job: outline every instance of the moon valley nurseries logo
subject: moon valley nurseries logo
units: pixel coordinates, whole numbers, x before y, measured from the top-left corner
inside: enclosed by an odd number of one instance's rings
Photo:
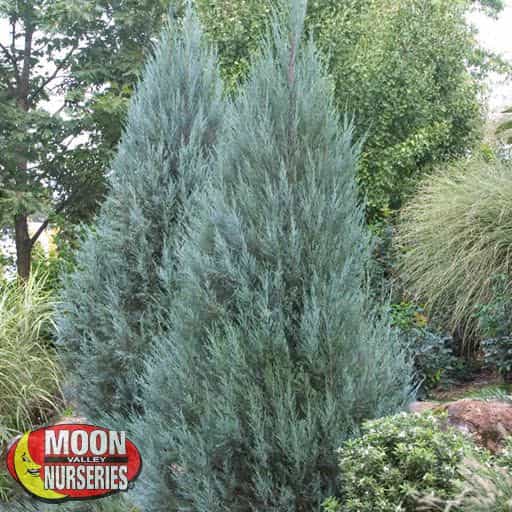
[[[125,432],[111,430],[97,426],[80,424],[60,424],[44,427],[24,434],[13,442],[7,452],[7,466],[10,474],[26,491],[39,500],[50,502],[61,502],[69,500],[87,500],[106,496],[118,492],[128,490],[141,471],[142,463],[140,453],[134,444],[127,439]]]

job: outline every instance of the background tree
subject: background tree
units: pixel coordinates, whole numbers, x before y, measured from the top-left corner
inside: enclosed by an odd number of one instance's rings
[[[398,208],[420,176],[437,163],[464,155],[480,139],[483,117],[479,99],[484,75],[497,60],[479,47],[466,15],[470,8],[481,8],[494,16],[503,6],[502,1],[402,0],[350,0],[345,1],[323,0],[309,3],[305,29],[313,35],[319,47],[329,58],[329,70],[335,82],[338,108],[355,113],[357,136],[367,135],[358,178],[368,199],[367,208],[371,218],[385,216],[389,210]],[[227,1],[223,0],[196,0],[205,29],[212,40],[218,45],[224,78],[232,86],[246,74],[250,54],[255,51],[272,3],[268,0]]]
[[[214,53],[202,43],[202,30],[190,13],[181,26],[177,22],[164,30],[154,56],[146,66],[142,81],[131,103],[125,131],[112,165],[108,195],[93,226],[88,231],[76,257],[77,267],[65,282],[58,322],[58,334],[72,382],[80,389],[76,400],[89,419],[104,419],[107,413],[123,415],[138,405],[138,378],[144,366],[144,358],[154,338],[167,328],[168,302],[174,291],[174,255],[179,246],[195,191],[201,187],[209,170],[208,159],[223,117],[222,89]]]
[[[412,0],[378,0],[372,2],[340,30],[335,30],[335,21],[324,33],[330,37],[323,42],[330,48],[339,102],[355,112],[359,129],[368,132],[359,178],[368,199],[369,216],[384,216],[388,209],[399,209],[405,196],[414,189],[421,175],[437,163],[462,156],[480,139],[483,120],[483,112],[480,102],[481,83],[478,75],[470,73],[470,65],[482,71],[481,52],[466,19],[467,3]]]
[[[0,19],[6,35],[0,39],[0,143],[2,147],[0,158],[0,221],[13,232],[16,245],[16,259],[18,274],[25,279],[29,275],[32,248],[50,220],[61,213],[71,220],[87,218],[95,209],[96,203],[103,193],[105,168],[119,137],[126,104],[146,50],[155,32],[160,28],[167,1],[73,0],[1,0],[0,5]],[[35,213],[43,216],[44,221],[36,233],[28,234],[28,216]],[[48,100],[58,98],[60,105],[47,104]]]
[[[321,502],[334,491],[337,475],[335,451],[341,440],[356,433],[362,419],[383,415],[404,405],[409,399],[411,368],[385,316],[380,316],[369,298],[365,280],[372,246],[365,224],[364,207],[359,204],[355,177],[360,146],[352,140],[352,127],[341,128],[332,94],[333,88],[313,43],[303,43],[304,2],[294,1],[292,12],[273,24],[272,37],[263,43],[263,49],[227,118],[228,127],[218,142],[213,186],[204,193],[191,214],[193,226],[180,254],[177,277],[182,286],[169,308],[172,328],[155,342],[144,380],[144,417],[135,420],[133,428],[147,459],[142,485],[137,487],[141,503],[154,512],[173,510],[170,504],[176,498],[178,510],[201,512],[262,510],[269,511],[319,511]]]
[[[477,5],[486,10],[489,14],[493,15],[497,15],[501,11],[502,11],[505,6],[504,0],[473,0],[472,3]]]

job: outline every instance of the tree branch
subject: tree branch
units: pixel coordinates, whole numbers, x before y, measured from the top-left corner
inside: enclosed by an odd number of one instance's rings
[[[0,47],[7,58],[10,61],[14,64],[15,63],[15,59],[11,54],[7,48],[1,43],[0,42]]]
[[[63,87],[63,83],[59,83],[55,84],[50,87],[48,87],[48,91],[51,92],[59,88],[59,87]],[[67,75],[63,74],[55,77],[54,76],[54,80],[59,79],[63,79],[67,78]]]
[[[6,57],[13,65],[14,73],[17,85],[18,83],[19,85],[19,77],[16,59],[15,58],[9,51],[7,47],[0,43],[0,48],[3,52]]]
[[[15,20],[11,20],[12,33],[11,48],[11,54],[13,58],[13,63],[17,86],[19,87],[20,81],[19,69],[17,63],[16,56],[15,58],[16,52],[16,22]]]
[[[20,98],[25,104],[25,108],[29,109],[28,108],[28,97],[30,77],[31,67],[32,46],[34,30],[33,26],[25,26],[25,35],[24,40],[25,40],[23,60],[23,66],[21,74],[20,93]]]
[[[74,191],[76,192],[70,194],[67,198],[61,201],[61,203],[56,206],[53,213],[55,215],[61,213],[67,206],[73,202],[75,198],[79,195],[79,191]],[[49,217],[44,220],[30,240],[31,247],[36,243],[38,239],[44,231],[48,226],[50,221]],[[90,185],[91,180],[86,180],[84,183],[85,186]]]
[[[66,102],[64,102],[56,111],[51,114],[54,116],[59,116],[62,111],[63,111],[66,106]]]
[[[36,99],[39,94],[47,87],[47,85],[55,79],[60,71],[61,71],[73,54],[77,47],[78,46],[73,46],[66,56],[64,58],[56,67],[53,73],[45,80],[43,82],[30,97],[30,102],[33,103]]]
[[[47,217],[41,224],[33,236],[31,237],[30,242],[31,246],[33,246],[44,231],[47,228],[51,218]],[[63,201],[54,209],[54,214],[57,214],[64,210],[64,209],[71,201],[73,197],[72,194],[69,198]]]

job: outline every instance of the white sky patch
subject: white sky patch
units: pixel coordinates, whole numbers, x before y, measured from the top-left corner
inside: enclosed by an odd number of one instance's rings
[[[512,61],[512,0],[506,0],[506,6],[497,20],[484,15],[483,13],[472,13],[469,18],[476,26],[479,32],[478,38],[482,46],[489,50],[500,54],[509,61]],[[490,95],[489,93],[489,107],[490,115],[494,117],[500,113],[504,108],[512,105],[512,80],[495,75],[489,78]]]

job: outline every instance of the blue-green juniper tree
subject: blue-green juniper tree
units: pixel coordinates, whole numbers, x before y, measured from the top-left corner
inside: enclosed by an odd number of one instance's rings
[[[137,379],[142,371],[144,358],[154,338],[169,327],[167,316],[170,298],[176,291],[174,272],[175,253],[187,228],[187,217],[193,197],[204,184],[209,173],[211,156],[224,114],[224,105],[215,52],[204,42],[202,30],[190,9],[182,21],[171,21],[163,31],[158,44],[143,73],[143,78],[132,100],[123,137],[112,165],[109,194],[93,227],[89,230],[77,255],[77,270],[68,278],[64,288],[58,323],[59,338],[72,382],[76,389],[75,398],[83,412],[91,419],[101,420],[107,414],[125,416],[128,411],[139,408]]]
[[[135,492],[148,511],[165,512],[175,509],[197,512],[318,511],[324,499],[337,491],[337,447],[347,438],[357,433],[360,422],[398,410],[408,401],[411,391],[411,366],[389,324],[372,302],[365,282],[373,244],[364,220],[364,206],[359,204],[355,180],[360,144],[353,141],[351,123],[341,123],[334,106],[333,89],[314,44],[303,38],[304,2],[297,1],[277,14],[247,80],[226,114],[226,127],[218,141],[212,183],[197,204],[189,237],[179,252],[178,278],[181,288],[170,309],[172,329],[155,342],[143,382],[144,413],[133,420],[133,428],[145,457],[145,468]]]

